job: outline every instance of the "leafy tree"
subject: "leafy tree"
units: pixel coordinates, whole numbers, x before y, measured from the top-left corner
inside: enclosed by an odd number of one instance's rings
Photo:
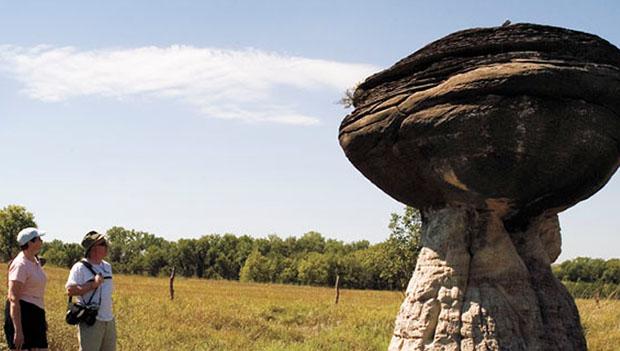
[[[281,239],[281,238],[274,234],[270,234],[267,238],[269,245],[269,252],[273,255],[275,255],[283,257],[290,256],[291,252],[289,247],[286,245],[285,241]]]
[[[325,240],[323,236],[319,233],[314,231],[310,231],[302,235],[302,237],[297,240],[296,245],[296,252],[303,253],[307,253],[311,252],[322,253],[325,251]]]
[[[298,278],[301,283],[312,285],[325,285],[328,283],[329,273],[329,263],[326,256],[317,252],[311,252],[301,259],[298,265]]]
[[[168,254],[169,250],[169,245],[162,246],[152,245],[145,250],[143,257],[143,266],[147,273],[152,276],[156,276],[160,275],[169,264],[170,255]]]
[[[565,281],[596,283],[609,283],[616,284],[620,283],[620,259],[611,259],[606,261],[601,259],[597,259],[585,257],[577,257],[577,258],[565,261],[560,264],[552,266],[552,270],[558,279]]]
[[[109,246],[108,256],[110,260],[115,263],[115,270],[120,271],[124,271],[124,265],[131,261],[131,254],[129,251],[131,236],[130,231],[124,228],[115,226],[109,229],[106,233],[107,239]]]
[[[255,249],[259,251],[262,255],[267,255],[271,250],[271,242],[266,238],[258,238],[253,240],[253,250]]]
[[[200,237],[198,244],[198,252],[199,258],[202,257],[204,268],[204,277],[212,279],[236,279],[240,268],[237,264],[235,258],[235,250],[238,240],[234,235],[228,234],[222,236],[215,234]]]
[[[178,273],[184,276],[189,277],[194,275],[198,276],[197,263],[199,260],[203,262],[199,255],[195,239],[181,239],[177,241],[175,250],[173,256],[173,264],[176,268]]]
[[[331,262],[332,262],[331,266],[334,271],[332,274],[340,276],[339,285],[344,288],[366,288],[365,279],[367,271],[366,272],[360,259],[360,255],[356,253],[349,254],[342,256],[332,257]],[[336,278],[330,278],[330,285],[332,282]]]
[[[239,273],[241,268],[245,263],[245,262],[252,251],[254,245],[254,241],[251,237],[247,235],[242,235],[244,236],[239,237],[236,243],[235,250],[233,254],[233,259],[237,268],[236,276],[229,279],[238,279]]]
[[[578,257],[574,259],[566,261],[560,264],[561,273],[560,274],[564,280],[575,281],[594,282],[602,278],[605,267],[605,262],[600,259],[594,259],[586,257]]]
[[[386,244],[384,243],[380,243],[370,247],[367,249],[354,252],[353,255],[361,268],[356,271],[359,275],[355,278],[359,285],[356,287],[367,289],[400,289],[400,286],[397,287],[390,283],[385,274],[390,269],[389,256],[387,255]]]
[[[604,271],[602,276],[602,280],[607,283],[620,284],[620,259],[611,259],[606,262]]]
[[[19,250],[19,247],[17,241],[17,234],[24,228],[37,226],[34,220],[34,215],[26,210],[24,207],[16,205],[8,205],[0,210],[0,259],[5,262],[13,258]]]
[[[392,213],[390,222],[388,226],[391,232],[385,244],[386,262],[386,270],[382,272],[382,277],[388,282],[389,288],[404,290],[412,276],[421,247],[421,228],[422,224],[420,212],[416,209],[408,206],[406,206],[402,215]]]
[[[112,227],[106,232],[109,244],[109,258],[114,264],[117,271],[129,273],[151,273],[155,271],[158,273],[161,268],[157,269],[154,267],[161,266],[162,260],[169,261],[167,257],[162,258],[158,257],[159,263],[149,262],[157,258],[154,256],[162,256],[162,252],[156,253],[155,248],[162,248],[167,245],[167,241],[152,234],[144,232],[126,229],[122,227]]]
[[[333,239],[328,239],[325,241],[324,252],[327,253],[335,255],[343,255],[347,253],[349,248],[342,241]]]
[[[40,256],[45,258],[47,262],[53,265],[69,268],[83,257],[84,251],[80,244],[72,243],[64,243],[57,239],[50,242],[44,242],[41,251]]]
[[[284,257],[282,261],[282,269],[279,274],[278,281],[282,283],[298,283],[298,260],[294,258],[290,257]]]
[[[360,240],[362,241],[353,242],[349,244],[346,244],[345,247],[346,252],[354,252],[356,251],[368,249],[370,246],[370,244],[368,240]]]
[[[75,263],[84,257],[85,252],[83,248],[80,244],[74,243],[64,243],[63,247],[65,254],[65,261],[63,266],[67,267],[71,267]]]
[[[559,264],[553,264],[551,267],[553,275],[560,280],[565,280],[564,273],[564,272],[560,266]]]
[[[361,83],[356,83],[353,87],[346,89],[341,98],[337,103],[344,106],[344,108],[350,108],[354,106],[354,95],[355,91],[359,85]]]
[[[298,252],[297,238],[292,236],[289,237],[288,237],[284,240],[284,244],[286,248],[287,252],[289,252],[290,256],[295,256]]]
[[[266,257],[262,255],[260,251],[256,248],[248,257],[240,273],[240,281],[247,282],[253,281],[254,282],[270,282],[272,277],[271,265],[269,261]]]

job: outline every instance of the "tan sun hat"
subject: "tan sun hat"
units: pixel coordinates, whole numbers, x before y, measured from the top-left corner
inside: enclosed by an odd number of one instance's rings
[[[89,253],[87,252],[92,248],[95,243],[103,239],[105,239],[105,234],[102,234],[97,232],[93,230],[94,231],[89,231],[84,237],[81,243],[82,247],[85,249],[85,253]]]

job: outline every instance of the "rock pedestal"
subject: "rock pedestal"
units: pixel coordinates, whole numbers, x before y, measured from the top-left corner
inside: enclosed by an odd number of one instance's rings
[[[598,36],[560,28],[529,24],[518,24],[501,27],[476,29],[457,32],[430,44],[363,82],[354,93],[354,111],[344,119],[340,127],[339,139],[346,156],[360,172],[393,198],[421,210],[423,216],[422,251],[395,324],[390,350],[586,350],[586,345],[574,302],[560,282],[552,275],[550,266],[560,253],[560,234],[557,213],[589,197],[603,187],[620,165],[620,50]]]
[[[560,237],[557,216],[539,216],[526,231],[508,233],[496,213],[487,211],[482,212],[470,207],[459,206],[425,211],[422,238],[423,248],[395,324],[395,331],[388,350],[586,350],[586,345],[575,304],[563,285],[553,275],[549,266],[559,255]]]

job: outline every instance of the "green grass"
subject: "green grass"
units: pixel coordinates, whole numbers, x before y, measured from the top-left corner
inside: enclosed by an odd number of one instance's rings
[[[594,283],[584,282],[578,282],[565,281],[561,282],[566,286],[570,294],[576,298],[585,299],[591,299],[597,296],[601,299],[620,299],[620,285],[614,284],[606,284],[599,282]]]
[[[119,350],[342,350],[387,350],[395,317],[403,297],[400,292],[341,290],[340,303],[334,306],[334,289],[325,288],[270,284],[251,284],[235,282],[176,278],[175,284],[175,301],[169,301],[167,278],[115,275],[114,309],[117,320]],[[601,301],[597,307],[593,300],[577,300],[591,350],[613,350],[620,342],[620,301]],[[53,267],[45,267],[49,278],[46,295],[50,350],[77,350],[76,328],[63,323],[66,304],[64,285],[69,270]],[[0,292],[6,295],[6,282]],[[0,349],[5,350],[7,346],[2,342]]]

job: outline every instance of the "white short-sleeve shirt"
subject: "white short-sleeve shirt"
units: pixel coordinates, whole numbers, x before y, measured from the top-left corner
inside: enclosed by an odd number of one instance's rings
[[[99,286],[98,289],[91,291],[82,296],[77,296],[78,302],[86,303],[90,300],[92,295],[94,295],[90,303],[100,304],[97,319],[103,321],[110,321],[114,318],[112,310],[112,294],[113,290],[112,273],[111,265],[107,261],[103,261],[99,264],[92,264],[93,270],[97,273],[101,273],[105,279],[102,285]],[[78,285],[82,285],[95,277],[90,270],[81,262],[77,262],[71,269],[69,275],[66,285],[66,287]]]

